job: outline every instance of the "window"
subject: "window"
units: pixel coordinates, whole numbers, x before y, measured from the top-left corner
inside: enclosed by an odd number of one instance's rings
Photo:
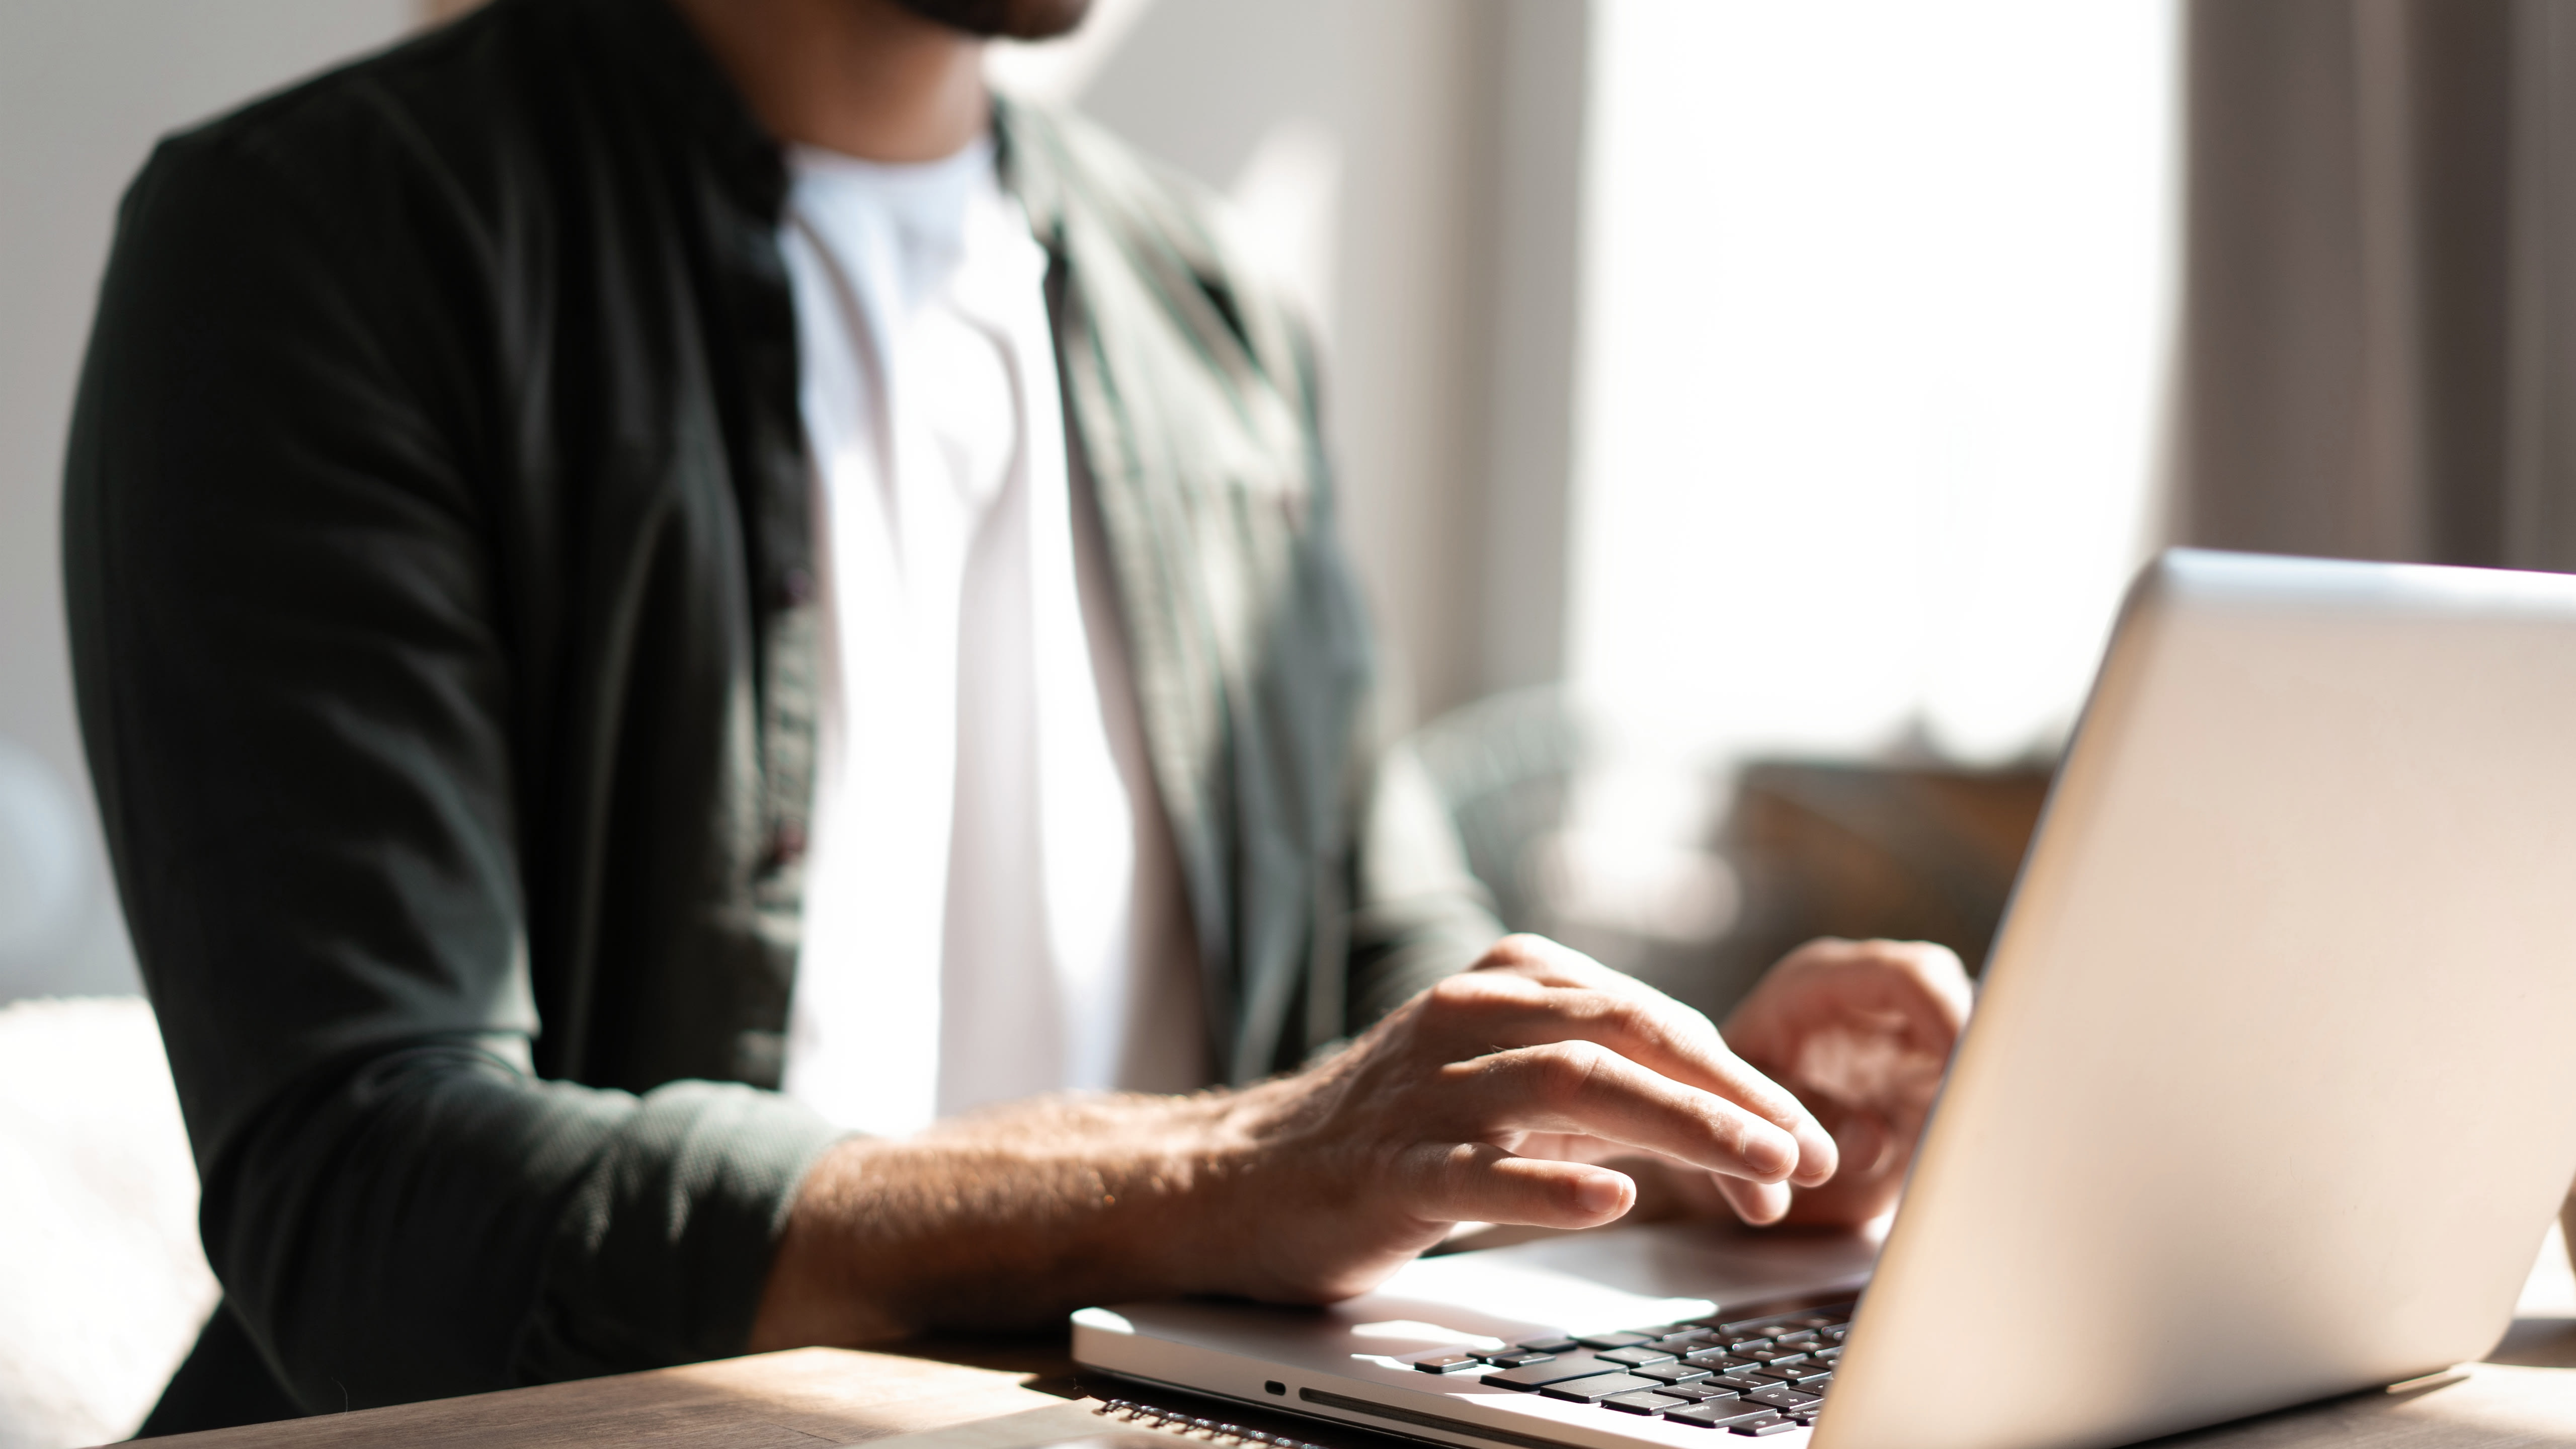
[[[2150,479],[2159,443],[2173,246],[2176,16],[2169,0],[1834,0],[1598,0],[1592,64],[1570,638],[1575,683],[1648,754],[1679,762],[1754,751],[1859,755],[1911,736],[1966,762],[1996,760],[2053,743],[2078,706],[2125,580],[2151,543]]]

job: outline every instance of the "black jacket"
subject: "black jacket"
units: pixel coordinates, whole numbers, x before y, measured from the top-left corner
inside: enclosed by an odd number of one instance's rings
[[[505,0],[460,23],[165,142],[127,196],[82,381],[67,466],[63,545],[82,722],[131,930],[163,1028],[204,1184],[203,1238],[234,1315],[304,1407],[362,1406],[725,1354],[742,1346],[783,1209],[833,1129],[773,1092],[798,943],[800,864],[813,757],[816,628],[791,295],[775,237],[787,181],[781,156],[661,0]],[[1465,960],[1490,934],[1412,777],[1363,767],[1366,634],[1333,524],[1309,352],[1291,318],[1232,258],[1194,195],[1079,124],[1000,107],[1002,166],[1045,246],[1077,485],[1106,527],[1155,774],[1173,823],[1206,968],[1211,1046],[1236,1082],[1279,1070]]]

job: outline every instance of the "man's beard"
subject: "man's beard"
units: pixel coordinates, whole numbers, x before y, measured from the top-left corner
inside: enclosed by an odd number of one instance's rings
[[[901,7],[931,20],[978,36],[1041,40],[1063,35],[1078,27],[1089,11],[1091,0],[895,0]]]

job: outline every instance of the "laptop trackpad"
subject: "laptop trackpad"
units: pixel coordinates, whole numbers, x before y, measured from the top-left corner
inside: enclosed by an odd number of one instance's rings
[[[1394,1357],[1446,1346],[1510,1344],[1553,1332],[1589,1333],[1671,1322],[1799,1294],[1849,1293],[1864,1283],[1878,1251],[1876,1238],[1852,1233],[1759,1232],[1717,1224],[1659,1224],[1601,1230],[1415,1261],[1371,1293],[1320,1309],[1267,1308],[1202,1300],[1130,1305],[1085,1312],[1119,1331],[1248,1355],[1341,1364],[1353,1353]]]
[[[1399,1300],[1439,1304],[1537,1326],[1583,1332],[1667,1322],[1795,1294],[1856,1290],[1867,1278],[1880,1246],[1875,1236],[1844,1232],[1753,1231],[1732,1224],[1664,1223],[1565,1235],[1499,1248],[1420,1260],[1407,1266],[1375,1292],[1337,1307],[1337,1316],[1384,1318],[1376,1309]]]

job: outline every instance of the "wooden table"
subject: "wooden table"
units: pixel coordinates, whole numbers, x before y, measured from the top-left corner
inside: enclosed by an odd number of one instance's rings
[[[420,1449],[536,1449],[575,1445],[643,1445],[661,1449],[783,1449],[859,1443],[1065,1403],[1082,1392],[1074,1385],[1066,1338],[921,1345],[916,1355],[803,1349],[630,1374],[145,1441],[178,1449],[263,1445],[292,1449],[395,1444]]]
[[[891,1353],[810,1348],[633,1374],[152,1440],[171,1449],[224,1449],[252,1445],[299,1449],[393,1443],[437,1449],[549,1449],[577,1445],[639,1445],[659,1449],[745,1449],[866,1443],[909,1435],[935,1436],[903,1449],[1021,1449],[1131,1427],[1094,1416],[1098,1403],[1076,1377],[1067,1334],[917,1341]],[[2537,1255],[2508,1333],[2487,1358],[2452,1381],[2400,1394],[2371,1391],[2171,1437],[2135,1449],[2456,1449],[2576,1444],[2576,1271],[2561,1228],[2553,1225]],[[1261,1410],[1169,1403],[1308,1442],[1309,1449],[1398,1449],[1418,1443]],[[1212,1447],[1204,1436],[1159,1435],[1161,1443],[1095,1444],[1096,1449],[1239,1449],[1239,1440]],[[1481,1241],[1491,1245],[1537,1233],[1505,1228]],[[1768,1442],[1711,1434],[1710,1447]],[[1101,1383],[1100,1391],[1144,1400],[1144,1392]],[[1007,1427],[1014,1420],[1053,1431],[1036,1437]],[[2576,1195],[2563,1218],[2576,1230]]]
[[[627,1375],[158,1440],[174,1449],[220,1449],[257,1444],[288,1449],[394,1444],[433,1449],[551,1449],[574,1445],[631,1445],[675,1449],[811,1449],[962,1425],[1039,1408],[1067,1409],[1080,1394],[1062,1338],[924,1343],[903,1354],[807,1349]],[[2281,1449],[2309,1445],[2354,1449],[2464,1449],[2468,1446],[2576,1445],[2576,1318],[2521,1319],[2488,1364],[2473,1366],[2463,1381],[2405,1395],[2363,1394],[2161,1441],[2157,1449]],[[1712,1436],[1712,1446],[1746,1441]]]

